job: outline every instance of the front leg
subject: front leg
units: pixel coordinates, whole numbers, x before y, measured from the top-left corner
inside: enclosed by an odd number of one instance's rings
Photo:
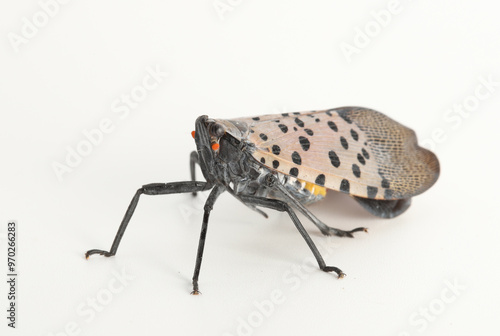
[[[197,253],[195,268],[192,280],[193,288],[192,295],[196,295],[200,294],[199,290],[198,281],[202,261],[205,242],[208,225],[209,217],[211,211],[217,199],[225,190],[224,188],[219,186],[215,186],[212,190],[204,206],[204,214]]]
[[[88,259],[90,255],[97,254],[103,255],[106,257],[114,256],[115,255],[126,228],[135,210],[139,201],[140,195],[144,194],[149,195],[158,195],[182,193],[194,192],[207,190],[212,188],[212,185],[206,182],[190,181],[185,182],[157,183],[147,184],[138,189],[131,202],[126,212],[112,244],[110,251],[95,249],[90,250],[85,253],[86,258]]]

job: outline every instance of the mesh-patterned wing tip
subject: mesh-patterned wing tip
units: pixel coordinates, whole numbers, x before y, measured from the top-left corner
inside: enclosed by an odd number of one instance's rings
[[[374,154],[378,167],[378,173],[382,180],[381,185],[385,190],[385,199],[402,199],[411,197],[422,193],[431,187],[438,179],[440,172],[439,160],[434,153],[418,145],[418,140],[414,131],[379,112],[370,109],[354,108],[347,114],[365,133],[369,147]]]

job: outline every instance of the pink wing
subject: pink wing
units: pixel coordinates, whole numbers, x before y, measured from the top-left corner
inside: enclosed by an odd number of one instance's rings
[[[358,107],[345,107],[329,110],[295,113],[288,113],[236,119],[247,123],[250,131],[247,139],[257,147],[252,156],[266,166],[282,173],[293,176],[301,180],[364,198],[392,200],[406,198],[422,193],[434,184],[439,174],[439,162],[433,153],[418,146],[416,135],[413,131],[377,111]]]

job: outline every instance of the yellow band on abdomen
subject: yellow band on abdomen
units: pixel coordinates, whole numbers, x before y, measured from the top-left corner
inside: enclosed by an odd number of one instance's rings
[[[311,194],[316,195],[314,196],[320,195],[325,196],[326,194],[326,188],[317,185],[309,182],[302,181],[300,182],[305,182],[305,187],[303,188],[311,192]]]

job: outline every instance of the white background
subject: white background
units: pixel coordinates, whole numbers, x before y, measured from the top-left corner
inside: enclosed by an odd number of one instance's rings
[[[500,24],[492,1],[460,1],[400,0],[388,18],[389,1],[243,1],[231,0],[211,1],[90,1],[48,6],[52,16],[44,14],[38,1],[1,2],[0,9],[0,72],[1,224],[0,261],[6,263],[6,222],[14,218],[19,224],[18,330],[6,328],[7,287],[4,280],[0,285],[1,334],[18,335],[130,335],[146,334],[191,335],[463,335],[499,333],[500,219],[498,208],[498,137],[500,97]],[[303,221],[329,265],[339,266],[349,275],[343,280],[307,266],[312,255],[286,214],[271,213],[268,221],[225,194],[212,212],[200,280],[201,296],[189,296],[202,215],[199,202],[189,195],[143,196],[115,258],[83,257],[89,248],[108,249],[124,213],[136,189],[146,183],[188,180],[188,154],[195,148],[191,135],[197,115],[225,118],[330,108],[354,104],[379,110],[415,130],[421,140],[439,156],[442,170],[438,183],[426,193],[415,198],[408,212],[392,221],[372,217],[345,195],[330,193],[325,201],[310,208],[323,221],[339,228],[369,227],[369,234],[358,233],[355,239],[325,238],[310,222]],[[58,179],[53,165],[66,165],[67,154],[87,140],[84,134],[109,118],[113,130]],[[150,68],[168,73],[126,116],[121,97],[138,91]],[[357,49],[349,56],[342,51],[348,44]],[[268,301],[277,294],[282,296],[270,309]],[[267,305],[266,315],[260,312],[255,303]],[[291,272],[300,267],[303,279]],[[27,21],[40,26],[30,30]],[[116,273],[127,275],[120,283]]]

